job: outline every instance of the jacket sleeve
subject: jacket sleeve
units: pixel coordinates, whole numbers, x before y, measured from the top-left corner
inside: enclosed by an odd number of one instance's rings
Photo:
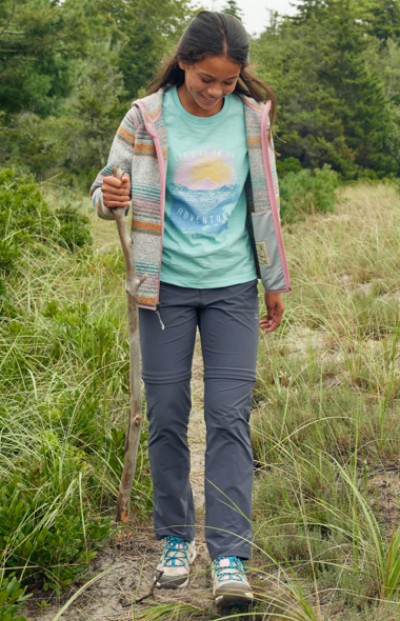
[[[108,158],[107,163],[100,171],[90,189],[93,205],[99,216],[104,219],[110,220],[114,219],[112,211],[104,205],[101,187],[103,178],[113,174],[113,168],[117,165],[130,176],[132,186],[132,178],[131,174],[135,140],[135,135],[139,121],[137,108],[133,105],[122,121],[114,138]]]

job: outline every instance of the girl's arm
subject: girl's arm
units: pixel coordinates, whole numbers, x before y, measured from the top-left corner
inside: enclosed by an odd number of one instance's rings
[[[128,207],[131,196],[131,172],[136,130],[138,123],[138,113],[137,108],[133,106],[125,116],[118,129],[113,141],[106,166],[100,171],[91,187],[92,202],[99,216],[104,219],[114,219],[112,212],[112,208],[123,207]],[[114,178],[113,173],[113,168],[118,165],[124,173],[120,180]]]

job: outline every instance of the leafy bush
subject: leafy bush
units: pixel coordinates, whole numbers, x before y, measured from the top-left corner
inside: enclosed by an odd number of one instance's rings
[[[324,164],[323,168],[311,170],[305,169],[298,172],[289,172],[281,178],[280,182],[281,204],[281,215],[283,223],[291,223],[303,218],[306,215],[318,212],[328,212],[334,210],[335,194],[335,190],[339,184],[339,175],[328,166]]]
[[[277,168],[278,174],[280,179],[284,177],[287,174],[291,172],[298,173],[302,171],[303,167],[299,159],[292,157],[288,157],[283,159],[277,159]]]
[[[35,579],[36,585],[59,592],[71,583],[74,577],[80,573],[95,554],[94,548],[97,542],[105,538],[109,532],[109,519],[89,519],[90,506],[87,483],[90,479],[90,466],[84,451],[65,441],[62,435],[48,429],[32,440],[30,450],[14,460],[14,468],[3,483],[0,493],[0,548],[5,550],[5,567],[24,565],[24,581]],[[12,437],[7,442],[9,453],[16,444]]]
[[[76,208],[68,206],[56,211],[56,215],[60,225],[59,234],[65,245],[71,251],[78,249],[91,244],[92,240],[89,228],[88,229],[89,219],[78,211]]]
[[[36,241],[43,242],[54,238],[56,231],[56,220],[45,201],[38,185],[28,176],[21,177],[11,169],[0,170],[0,202],[2,207],[0,213],[0,237],[2,241],[0,249],[0,269],[5,272],[10,271],[24,248]]]
[[[44,247],[59,245],[70,251],[76,251],[89,246],[92,242],[89,226],[89,219],[72,206],[65,206],[54,211],[48,205],[39,186],[31,176],[20,174],[11,169],[0,169],[0,306],[2,315],[9,314],[10,309],[6,310],[5,305],[8,300],[7,289],[7,278],[15,271],[18,266],[23,264],[23,258],[29,248],[34,248],[39,253],[43,253]]]
[[[89,222],[87,218],[71,207],[64,207],[56,212],[52,211],[45,200],[39,185],[29,175],[22,175],[11,169],[2,169],[0,173],[0,240],[0,273],[4,279],[5,275],[12,271],[22,253],[28,247],[37,244],[59,244],[71,250],[83,247],[91,242],[91,237],[88,226]]]
[[[0,621],[25,621],[25,617],[18,614],[20,609],[31,595],[25,595],[26,587],[22,588],[14,573],[13,573],[6,577],[2,574],[0,581]]]

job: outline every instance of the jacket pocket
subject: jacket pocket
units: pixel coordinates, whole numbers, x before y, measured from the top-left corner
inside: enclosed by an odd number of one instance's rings
[[[279,248],[275,232],[275,227],[273,217],[271,211],[251,212],[251,221],[253,242],[259,269],[259,273],[265,289],[270,290],[287,290],[282,262]]]

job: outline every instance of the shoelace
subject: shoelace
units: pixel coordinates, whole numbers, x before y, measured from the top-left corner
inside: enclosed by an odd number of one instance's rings
[[[239,558],[234,556],[228,557],[221,557],[217,559],[213,562],[213,565],[216,575],[218,583],[230,580],[244,582],[244,570],[242,562]],[[226,559],[229,561],[229,566],[221,566],[219,562]]]
[[[165,539],[165,543],[163,549],[163,555],[162,564],[165,566],[175,567],[178,566],[184,566],[189,563],[188,554],[187,554],[189,543],[185,541],[178,537],[170,536]]]

